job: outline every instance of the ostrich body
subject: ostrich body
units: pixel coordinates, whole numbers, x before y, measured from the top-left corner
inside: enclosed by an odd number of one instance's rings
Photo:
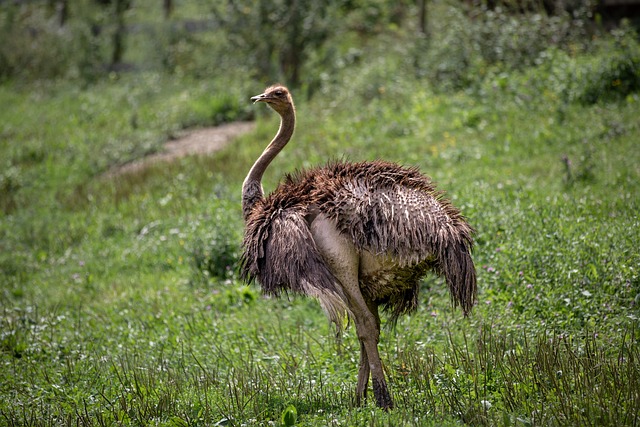
[[[242,204],[245,223],[242,263],[242,276],[249,281],[256,279],[265,293],[275,295],[290,291],[317,298],[328,317],[340,328],[348,316],[353,319],[360,344],[360,361],[355,399],[359,405],[366,396],[370,375],[376,404],[385,409],[393,408],[377,346],[380,333],[379,305],[389,312],[393,323],[400,315],[413,311],[418,305],[419,281],[429,270],[445,277],[454,306],[460,305],[466,316],[472,308],[476,295],[476,275],[471,255],[473,230],[466,222],[459,211],[437,191],[429,179],[414,168],[406,168],[384,161],[352,163],[338,162],[288,175],[270,195],[264,197],[261,182],[264,171],[291,138],[295,125],[295,108],[289,91],[284,86],[271,86],[263,94],[250,98],[255,102],[265,102],[282,117],[277,134],[251,168],[243,184]]]

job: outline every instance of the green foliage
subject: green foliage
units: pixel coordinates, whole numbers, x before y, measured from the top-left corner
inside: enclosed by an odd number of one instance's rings
[[[576,97],[579,101],[587,104],[591,104],[601,101],[616,101],[624,99],[629,95],[640,91],[640,46],[637,42],[637,34],[628,28],[624,28],[614,32],[617,36],[616,47],[611,53],[597,63],[591,64],[582,74],[582,80],[579,84],[581,90]]]
[[[192,233],[197,238],[190,244],[189,255],[193,268],[195,277],[206,280],[211,279],[224,280],[237,278],[236,269],[239,261],[242,224],[238,219],[236,210],[224,203],[218,202],[213,204],[211,215],[203,218],[191,221]]]
[[[4,42],[0,46],[0,78],[17,78],[25,80],[47,79],[63,77],[70,78],[79,78],[85,82],[92,82],[104,75],[109,68],[109,62],[114,48],[112,44],[113,36],[116,29],[116,17],[109,8],[100,7],[90,0],[84,0],[76,2],[68,2],[66,20],[61,17],[61,9],[53,7],[54,2],[29,4],[15,4],[11,2],[0,5],[0,36]]]
[[[0,37],[3,41],[0,47],[0,79],[18,75],[33,78],[52,77],[64,75],[72,61],[75,45],[73,35],[69,29],[62,29],[54,16],[49,16],[43,8],[28,9],[9,6],[3,6],[0,10]]]
[[[129,1],[101,2],[84,0],[76,2],[66,2],[66,16],[54,7],[55,2],[31,4],[0,4],[0,16],[3,20],[0,33],[7,42],[0,46],[0,76],[33,79],[41,78],[72,77],[91,83],[111,72],[121,72],[135,69],[168,71],[177,75],[205,78],[219,72],[238,73],[263,82],[281,80],[295,86],[312,83],[314,75],[303,75],[308,60],[345,33],[375,33],[399,26],[407,14],[407,4],[381,0],[373,2],[345,1],[293,1],[289,0],[250,2],[246,1],[228,1],[215,3],[195,2],[179,5],[172,16],[162,16],[161,6]]]
[[[502,64],[508,68],[521,69],[535,64],[540,54],[553,46],[564,49],[570,49],[575,52],[586,48],[585,41],[589,38],[588,22],[589,18],[586,10],[552,16],[540,13],[513,14],[499,7],[493,10],[486,10],[479,12],[477,17],[472,24],[473,43],[477,48],[484,61],[489,64]]]
[[[215,125],[240,120],[247,120],[253,117],[254,113],[251,109],[250,106],[243,97],[244,94],[239,91],[230,91],[220,92],[214,94],[204,93],[190,100],[190,110],[187,115],[182,121],[182,127],[187,128],[200,126]]]
[[[3,170],[0,174],[0,209],[2,212],[9,213],[13,211],[16,207],[15,195],[23,185],[19,170],[15,167],[9,164]]]
[[[384,328],[379,346],[397,408],[386,414],[369,401],[360,409],[353,405],[359,346],[353,327],[337,338],[315,301],[289,296],[281,299],[263,298],[258,287],[239,282],[236,270],[242,232],[239,192],[244,174],[278,127],[275,113],[247,101],[260,90],[261,82],[236,79],[219,70],[202,80],[191,77],[210,70],[200,36],[170,41],[177,50],[168,75],[152,71],[117,75],[83,86],[74,81],[5,82],[0,87],[0,119],[0,414],[7,425],[337,425],[369,426],[530,425],[635,425],[639,418],[640,229],[638,222],[640,102],[633,80],[638,45],[628,30],[600,36],[594,44],[572,50],[569,41],[530,51],[518,40],[541,43],[543,29],[521,34],[509,17],[490,17],[508,26],[514,44],[501,41],[505,54],[492,59],[476,45],[456,41],[450,34],[433,35],[452,42],[450,54],[439,45],[417,45],[403,28],[389,26],[364,42],[352,33],[339,34],[343,43],[310,53],[315,88],[310,101],[294,89],[299,115],[295,138],[274,161],[263,180],[268,193],[285,172],[339,158],[354,160],[384,158],[419,167],[432,177],[477,228],[475,256],[480,287],[479,302],[468,320],[452,310],[443,280],[429,277],[422,286],[418,312],[400,319],[395,329]],[[258,114],[257,129],[214,155],[189,157],[122,175],[104,175],[114,167],[162,149],[162,143],[184,128],[244,118]],[[359,20],[395,19],[383,1],[351,17],[354,28]],[[450,23],[463,31],[467,17],[438,2],[430,15],[453,17]],[[430,49],[446,72],[432,74],[438,64],[415,61],[421,49]],[[605,84],[613,78],[629,83],[620,93]],[[134,37],[129,55],[141,46]],[[477,36],[465,30],[464,41]],[[223,70],[235,63],[226,57]]]
[[[281,422],[283,426],[293,426],[296,424],[297,418],[297,412],[295,407],[296,406],[290,405],[282,412]]]
[[[486,75],[491,73],[492,69],[522,70],[540,63],[540,56],[550,49],[558,48],[572,52],[580,52],[588,48],[584,41],[589,39],[588,18],[585,12],[549,16],[543,13],[525,13],[515,14],[506,9],[498,7],[492,10],[465,10],[451,4],[435,2],[432,7],[438,15],[445,19],[432,20],[429,35],[424,39],[416,39],[413,55],[417,75],[428,78],[438,90],[464,89],[482,82]]]
[[[252,69],[256,77],[270,81],[283,79],[293,85],[298,85],[301,80],[301,69],[310,52],[322,44],[328,38],[338,19],[336,3],[329,1],[307,0],[296,1],[286,0],[262,0],[257,3],[253,1],[230,1],[222,2],[213,9],[217,23],[225,29],[233,49],[251,52]]]
[[[443,404],[445,411],[457,413],[463,422],[472,425],[525,425],[554,424],[560,420],[609,425],[633,423],[627,414],[636,397],[632,397],[627,401],[613,399],[604,407],[588,397],[596,387],[607,388],[616,396],[615,388],[622,385],[618,378],[629,375],[628,380],[635,384],[640,378],[637,371],[628,370],[631,366],[618,361],[634,359],[638,356],[637,348],[624,344],[614,350],[594,334],[580,337],[542,333],[532,342],[525,332],[496,332],[500,325],[484,325],[474,335],[474,340],[464,334],[457,343],[453,337],[459,334],[449,331],[449,349],[437,355],[429,346],[420,350],[409,348],[401,359],[402,384],[417,384],[422,392],[420,397],[427,400],[429,407],[437,408]],[[410,405],[413,397],[401,394]],[[594,384],[595,379],[608,379]],[[624,386],[625,394],[631,390]]]

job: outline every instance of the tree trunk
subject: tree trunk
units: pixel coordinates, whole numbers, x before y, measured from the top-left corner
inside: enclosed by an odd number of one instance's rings
[[[69,4],[68,0],[62,0],[58,3],[59,5],[59,22],[61,27],[65,25],[67,20],[69,16]]]
[[[427,13],[426,0],[418,0],[419,2],[419,25],[418,27],[421,34],[426,36],[427,34]]]
[[[165,19],[169,19],[173,11],[174,4],[172,0],[164,0],[163,2],[164,16]]]
[[[113,48],[111,62],[111,67],[113,68],[122,61],[125,47],[125,22],[124,15],[129,6],[129,0],[116,0],[115,9],[116,29],[113,36]]]
[[[49,0],[47,4],[48,5],[49,13],[57,15],[59,27],[63,27],[65,25],[68,18],[68,0]]]
[[[302,62],[302,58],[304,47],[303,41],[304,37],[302,33],[302,14],[300,8],[299,0],[289,0],[287,3],[289,14],[288,22],[285,24],[288,29],[286,42],[281,53],[281,70],[290,85],[294,87],[298,86],[300,82],[300,70]]]

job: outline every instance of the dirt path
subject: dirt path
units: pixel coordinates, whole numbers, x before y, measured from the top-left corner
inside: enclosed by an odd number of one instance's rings
[[[237,137],[252,130],[255,126],[255,122],[235,122],[213,127],[185,131],[177,136],[178,138],[167,142],[162,151],[114,168],[105,174],[108,178],[124,174],[138,172],[152,164],[163,161],[165,162],[189,155],[196,154],[205,154],[214,152],[223,148]]]

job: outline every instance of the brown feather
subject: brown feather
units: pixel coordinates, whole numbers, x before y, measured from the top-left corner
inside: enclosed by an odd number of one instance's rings
[[[450,290],[453,303],[460,306],[467,315],[475,301],[476,287],[475,271],[470,257],[473,231],[456,208],[438,192],[432,182],[415,168],[405,168],[389,162],[377,161],[356,163],[339,162],[289,175],[268,197],[255,205],[248,217],[244,242],[243,277],[257,280],[267,294],[277,294],[284,290],[300,293],[308,293],[300,283],[307,283],[318,292],[327,292],[343,298],[339,284],[324,264],[311,236],[306,218],[312,206],[336,221],[341,232],[349,236],[357,248],[378,255],[389,255],[394,261],[394,269],[385,272],[386,280],[376,277],[362,278],[361,288],[371,299],[384,304],[394,319],[416,308],[419,280],[429,269],[445,277]]]

